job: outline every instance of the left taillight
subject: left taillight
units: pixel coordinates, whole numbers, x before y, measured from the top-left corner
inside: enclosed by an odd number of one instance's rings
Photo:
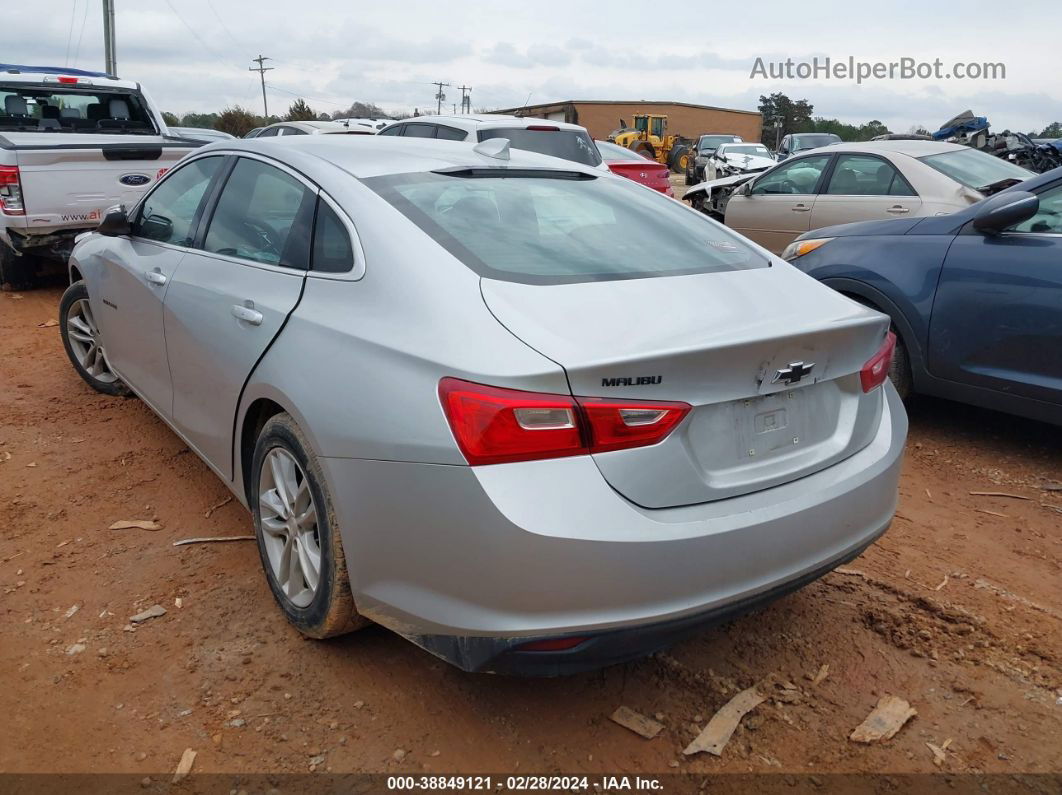
[[[17,166],[6,166],[0,165],[0,212],[6,215],[24,215],[25,211],[19,170]]]
[[[896,343],[896,335],[891,331],[886,334],[885,340],[875,355],[865,363],[860,372],[861,387],[864,393],[869,392],[883,384],[888,375]]]
[[[496,387],[445,377],[439,383],[439,393],[444,412],[460,449],[471,466],[564,457],[632,448],[658,443],[667,437],[690,410],[689,404],[675,402],[612,400],[530,392]]]

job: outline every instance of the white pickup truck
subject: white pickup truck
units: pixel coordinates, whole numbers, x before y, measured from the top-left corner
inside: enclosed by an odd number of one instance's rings
[[[28,285],[48,261],[65,263],[77,235],[96,227],[109,206],[133,203],[185,154],[205,143],[170,135],[161,113],[138,83],[99,73],[57,68],[0,64],[0,288],[17,289]]]

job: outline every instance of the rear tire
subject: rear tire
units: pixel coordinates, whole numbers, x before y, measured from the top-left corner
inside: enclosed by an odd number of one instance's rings
[[[656,159],[656,154],[652,145],[646,141],[640,140],[632,142],[629,148],[634,152],[655,161]]]
[[[253,454],[249,495],[260,556],[269,586],[278,605],[289,621],[305,636],[321,639],[347,633],[371,623],[357,612],[351,590],[346,563],[331,496],[316,456],[301,429],[286,412],[268,419],[260,434]]]
[[[4,243],[0,242],[0,290],[7,291],[19,291],[31,288],[34,284],[39,262],[38,258],[27,254],[18,254]]]

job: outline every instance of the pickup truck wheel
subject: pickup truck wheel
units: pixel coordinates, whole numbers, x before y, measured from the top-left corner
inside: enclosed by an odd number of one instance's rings
[[[5,244],[0,243],[0,290],[7,291],[17,291],[27,289],[33,285],[38,265],[38,258],[25,254],[17,254]]]
[[[319,639],[346,633],[371,623],[357,612],[351,590],[342,543],[330,493],[321,468],[306,437],[290,415],[282,412],[267,421],[256,442],[251,466],[251,506],[260,556],[269,586],[278,605],[292,624],[306,636]]]
[[[77,373],[95,390],[102,393],[117,396],[130,395],[130,390],[112,371],[106,357],[102,338],[90,305],[87,289],[83,281],[78,281],[66,289],[60,303],[60,331],[65,350]]]

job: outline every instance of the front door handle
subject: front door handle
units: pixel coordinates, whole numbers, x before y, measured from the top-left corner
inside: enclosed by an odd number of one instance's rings
[[[262,313],[253,308],[253,302],[247,301],[244,305],[239,304],[231,306],[231,312],[233,316],[252,325],[259,326],[263,321],[264,317]]]
[[[900,205],[896,205],[885,210],[891,214],[906,214],[910,212],[909,208],[904,207]]]
[[[808,212],[812,209],[802,204],[797,204],[790,209],[794,212]]]
[[[146,280],[153,285],[161,286],[166,284],[168,278],[157,268],[146,273]]]

